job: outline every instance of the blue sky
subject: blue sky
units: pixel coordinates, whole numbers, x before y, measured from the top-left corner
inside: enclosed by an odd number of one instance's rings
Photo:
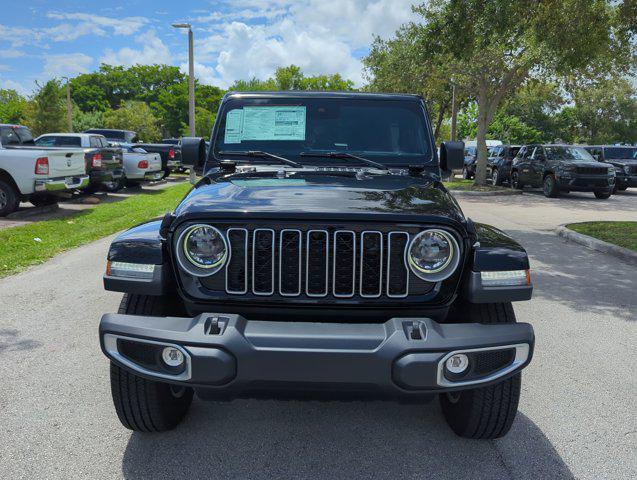
[[[95,70],[101,62],[122,65],[164,63],[176,65],[185,70],[187,59],[187,39],[184,32],[170,28],[171,22],[184,21],[192,22],[195,35],[195,74],[201,82],[226,87],[239,78],[267,78],[279,66],[298,64],[308,74],[338,72],[360,85],[363,81],[360,59],[366,54],[374,35],[388,37],[403,23],[414,18],[410,6],[413,0],[230,0],[180,2],[170,1],[130,0],[126,2],[80,0],[12,2],[11,8],[4,8],[0,17],[0,88],[13,88],[27,95],[34,89],[34,81],[44,81],[53,77],[70,76]]]

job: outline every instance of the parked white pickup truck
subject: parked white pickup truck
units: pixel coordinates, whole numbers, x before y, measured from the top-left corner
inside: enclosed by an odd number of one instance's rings
[[[0,124],[0,217],[5,216],[17,209],[20,201],[30,201],[36,206],[54,202],[58,193],[83,188],[89,185],[89,177],[86,172],[86,163],[83,149],[48,149],[34,146],[33,136],[28,128],[23,126]]]

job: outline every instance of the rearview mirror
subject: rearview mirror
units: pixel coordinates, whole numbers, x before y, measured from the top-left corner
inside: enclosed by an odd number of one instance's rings
[[[440,167],[442,171],[447,171],[461,169],[464,164],[464,142],[460,141],[450,141],[441,143],[440,150]]]
[[[198,137],[183,137],[181,144],[181,161],[183,166],[190,167],[196,170],[202,169],[206,159],[206,151],[204,138]]]

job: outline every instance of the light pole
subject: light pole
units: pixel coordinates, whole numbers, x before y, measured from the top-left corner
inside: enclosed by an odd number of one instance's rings
[[[189,136],[194,137],[195,135],[195,107],[194,84],[194,59],[193,38],[193,34],[191,24],[187,23],[174,23],[171,25],[175,28],[184,28],[188,29],[188,41],[189,63]]]
[[[68,131],[73,133],[72,122],[72,106],[70,92],[70,82],[68,77],[61,77],[66,80],[66,99],[67,117]]]

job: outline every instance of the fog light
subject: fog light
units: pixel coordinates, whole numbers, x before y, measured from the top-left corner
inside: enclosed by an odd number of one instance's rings
[[[162,352],[162,359],[165,363],[167,365],[171,367],[178,367],[184,364],[184,354],[178,349],[174,347],[165,347]]]
[[[461,353],[453,355],[447,359],[445,364],[448,371],[453,374],[460,374],[466,371],[469,365],[469,361],[467,355]]]

